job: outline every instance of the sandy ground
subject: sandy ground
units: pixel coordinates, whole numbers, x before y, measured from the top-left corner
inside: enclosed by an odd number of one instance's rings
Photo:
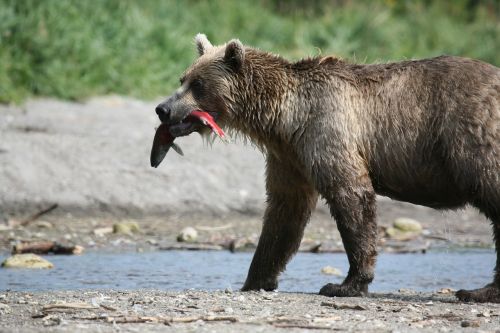
[[[153,250],[176,243],[176,236],[183,227],[192,226],[198,229],[200,242],[216,244],[247,238],[254,242],[258,239],[264,205],[264,161],[261,153],[252,147],[238,142],[226,144],[216,141],[208,148],[197,134],[177,141],[186,154],[183,158],[171,151],[159,169],[149,167],[149,153],[157,120],[153,110],[156,103],[112,96],[93,99],[84,103],[63,102],[49,99],[32,100],[20,107],[0,106],[0,252],[7,253],[15,243],[25,240],[50,240],[81,245],[89,251]],[[310,294],[209,292],[193,291],[179,293],[149,291],[108,291],[41,293],[32,294],[0,291],[0,331],[7,332],[43,330],[62,331],[182,331],[268,331],[280,329],[313,330],[407,331],[412,330],[443,331],[476,330],[493,331],[500,329],[498,305],[456,304],[452,295],[397,293],[362,299],[329,299]],[[424,233],[407,246],[471,246],[492,247],[491,230],[487,220],[471,208],[454,212],[442,212],[378,197],[378,221],[382,228],[390,226],[396,217],[408,217],[418,220],[424,228]],[[342,249],[339,234],[323,203],[319,204],[306,230],[304,247],[320,243],[334,250]],[[95,229],[108,228],[118,221],[133,221],[139,224],[141,231],[131,235],[100,234]],[[76,309],[40,314],[43,306],[59,301],[91,304],[98,309]],[[53,203],[59,205],[55,210],[21,227],[15,225]],[[392,244],[390,240],[381,239],[381,247],[386,250],[408,245]],[[115,324],[124,318],[157,322]],[[196,317],[189,323],[174,322],[184,317]],[[226,316],[232,321],[210,321]],[[111,308],[98,307],[101,301]],[[351,309],[359,304],[364,309]]]

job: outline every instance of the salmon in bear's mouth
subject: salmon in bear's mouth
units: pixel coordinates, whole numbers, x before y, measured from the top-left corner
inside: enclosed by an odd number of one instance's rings
[[[157,128],[154,138],[150,158],[151,166],[157,168],[162,161],[171,147],[182,156],[184,154],[178,145],[174,143],[176,137],[187,135],[199,129],[203,126],[210,128],[216,135],[223,139],[225,138],[225,134],[221,128],[219,127],[210,113],[198,109],[190,112],[190,114],[182,121],[180,123],[171,125],[163,123]]]

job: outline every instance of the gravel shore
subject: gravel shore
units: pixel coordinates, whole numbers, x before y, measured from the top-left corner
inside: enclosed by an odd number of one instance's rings
[[[295,332],[310,331],[421,332],[500,332],[500,304],[459,304],[448,294],[416,293],[407,290],[393,294],[374,294],[367,298],[330,298],[309,294],[262,292],[245,293],[228,291],[208,292],[201,291],[167,292],[146,290],[142,291],[100,291],[40,293],[28,293],[6,292],[0,295],[0,332],[37,332],[41,331],[66,332],[246,332],[291,331]]]

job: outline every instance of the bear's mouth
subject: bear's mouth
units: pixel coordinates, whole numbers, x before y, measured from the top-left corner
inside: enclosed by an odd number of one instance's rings
[[[154,138],[150,158],[151,166],[156,168],[162,161],[171,147],[182,156],[183,153],[179,146],[174,143],[176,137],[188,135],[195,131],[200,131],[202,128],[207,127],[218,136],[222,139],[225,139],[225,134],[215,121],[211,113],[197,109],[192,111],[179,123],[171,125],[163,123],[157,128]]]
[[[188,114],[182,121],[176,124],[171,125],[168,127],[170,134],[174,137],[179,137],[188,135],[195,131],[200,131],[203,127],[207,127],[213,132],[217,135],[222,138],[224,137],[224,133],[215,121],[217,114],[213,112],[207,112],[199,109],[195,109]]]

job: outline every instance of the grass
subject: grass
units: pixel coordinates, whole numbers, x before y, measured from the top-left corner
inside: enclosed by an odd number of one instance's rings
[[[113,93],[145,98],[152,98],[168,94],[177,84],[178,77],[195,57],[193,38],[196,33],[204,31],[215,45],[237,36],[246,44],[278,53],[291,59],[298,59],[306,56],[331,53],[360,62],[386,61],[451,54],[477,58],[500,66],[500,6],[495,0],[477,1],[458,0],[453,2],[424,0],[416,1],[393,0],[379,1],[318,0],[310,2],[274,0],[155,1],[111,0],[0,0],[0,102],[21,102],[28,97],[37,95],[79,100],[89,96]]]

